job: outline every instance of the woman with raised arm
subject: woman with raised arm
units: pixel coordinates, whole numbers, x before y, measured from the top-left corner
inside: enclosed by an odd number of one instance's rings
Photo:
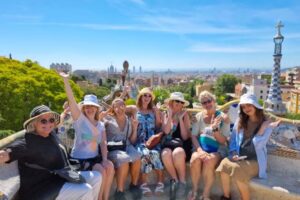
[[[129,189],[133,196],[132,200],[133,199],[139,199],[141,196],[140,191],[138,185],[141,163],[141,154],[136,150],[132,144],[136,143],[137,137],[137,130],[138,122],[133,115],[130,119],[125,113],[126,107],[124,101],[119,98],[113,99],[111,111],[104,119],[107,135],[107,139],[109,143],[117,143],[123,141],[125,145],[125,150],[123,147],[120,149],[111,149],[108,155],[109,159],[113,162],[116,169],[116,175],[117,189],[115,193],[115,199],[120,200],[124,200],[126,199],[124,191],[125,191],[125,185],[128,174],[130,172],[131,179],[131,183]]]
[[[72,183],[67,181],[67,177],[62,177],[52,172],[56,170],[61,170],[71,165],[69,164],[66,150],[57,137],[55,130],[60,121],[60,115],[57,113],[50,110],[50,108],[44,105],[34,107],[30,114],[30,118],[24,123],[24,127],[26,130],[25,137],[12,143],[12,144],[0,151],[0,165],[6,163],[18,160],[18,164],[20,176],[20,187],[18,195],[19,199],[26,200],[46,200],[50,199],[65,200],[74,199],[86,200],[90,199],[97,200],[102,181],[101,174],[96,171],[85,171],[79,172],[85,179],[87,183]]]
[[[189,102],[185,100],[183,94],[180,92],[175,92],[170,94],[170,97],[164,101],[168,106],[168,116],[164,116],[163,132],[166,133],[162,140],[162,151],[161,155],[163,163],[167,171],[171,175],[170,185],[171,183],[170,192],[171,198],[177,197],[182,198],[185,196],[186,184],[186,167],[185,162],[190,159],[192,146],[191,144],[190,119],[188,114],[183,108],[189,105]]]
[[[225,144],[227,138],[230,134],[230,121],[226,114],[216,110],[216,103],[215,96],[207,91],[202,91],[199,96],[199,100],[202,104],[203,110],[196,115],[196,121],[192,127],[192,139],[194,147],[194,151],[191,158],[190,163],[191,166],[190,171],[192,182],[192,190],[189,195],[189,200],[195,200],[197,197],[198,188],[201,175],[202,174],[204,181],[204,188],[203,193],[200,197],[201,200],[209,200],[211,187],[212,187],[215,177],[215,168],[219,163],[221,159],[221,155],[218,151],[220,146]]]
[[[242,200],[250,200],[249,181],[252,178],[257,176],[261,178],[266,178],[267,156],[267,150],[266,145],[274,127],[278,126],[281,121],[274,122],[272,123],[267,120],[263,112],[263,107],[259,105],[254,94],[245,94],[241,96],[239,106],[240,106],[239,117],[234,125],[232,133],[230,137],[229,153],[229,157],[223,159],[216,171],[220,173],[223,191],[222,200],[226,200],[230,199],[230,179],[234,180],[239,190]]]
[[[74,122],[73,126],[75,130],[75,136],[74,145],[71,152],[71,157],[79,160],[81,164],[83,170],[95,170],[99,171],[102,175],[104,184],[100,187],[99,200],[108,200],[111,187],[114,175],[114,170],[113,163],[107,159],[107,144],[105,128],[103,123],[99,119],[100,106],[99,106],[97,97],[94,95],[85,95],[83,100],[79,107],[75,99],[71,88],[69,82],[67,74],[61,72],[60,75],[63,79],[66,93],[67,93],[68,100],[71,113]]]
[[[156,186],[154,192],[156,195],[160,195],[164,193],[163,172],[163,167],[162,162],[160,156],[161,149],[159,143],[150,149],[148,147],[146,143],[152,137],[161,136],[154,134],[158,134],[162,135],[161,128],[161,114],[159,110],[153,105],[153,102],[155,97],[153,93],[150,88],[143,88],[139,93],[137,97],[137,101],[136,106],[127,106],[127,109],[132,109],[131,113],[136,113],[137,119],[139,123],[137,130],[137,140],[135,144],[135,148],[142,154],[141,162],[142,160],[141,173],[141,184],[140,188],[144,196],[151,196],[152,192],[150,188],[147,183],[148,174],[154,169],[157,176],[157,181]]]

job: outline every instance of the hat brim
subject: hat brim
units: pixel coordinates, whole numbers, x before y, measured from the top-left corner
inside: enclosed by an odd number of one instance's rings
[[[55,121],[56,127],[60,122],[60,114],[57,113],[53,111],[48,111],[50,112],[46,112],[39,114],[41,115],[38,115],[27,120],[23,123],[23,127],[26,129],[29,123],[30,123],[34,120],[38,118],[43,115],[48,114],[53,114]]]
[[[239,106],[245,104],[250,104],[257,108],[257,109],[261,109],[262,111],[263,107],[261,105],[255,102],[249,101],[242,101],[244,102],[240,102],[239,105]]]
[[[180,99],[181,98],[169,98],[165,100],[165,103],[168,103],[173,100],[177,100],[183,102],[184,102],[184,107],[188,106],[190,103],[188,101]]]
[[[100,105],[96,103],[87,101],[88,102],[83,101],[78,104],[81,104],[79,105],[83,107],[84,106],[88,106],[86,105],[93,106],[100,108]]]
[[[151,92],[140,92],[137,97],[137,100],[139,100],[141,96],[143,96],[145,94],[150,94],[151,96],[151,100],[154,101],[155,97],[153,93]]]

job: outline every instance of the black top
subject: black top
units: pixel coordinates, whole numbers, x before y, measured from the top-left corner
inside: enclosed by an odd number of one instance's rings
[[[18,164],[20,176],[20,185],[19,196],[21,200],[25,200],[29,199],[32,200],[37,199],[42,200],[51,199],[55,199],[63,185],[66,181],[58,176],[51,173],[45,170],[34,169],[26,166],[24,163],[36,164],[51,170],[60,169],[64,167],[64,161],[61,155],[59,147],[53,135],[51,135],[56,133],[51,133],[48,137],[44,137],[34,134],[30,133],[26,133],[24,138],[17,140],[6,149],[11,149],[10,155],[10,162],[18,159]]]
[[[182,136],[181,135],[180,127],[180,123],[179,121],[175,131],[172,134],[172,138],[180,138],[183,142],[183,149],[185,150],[186,156],[186,162],[190,160],[192,153],[192,141],[190,137],[186,140],[183,140]]]

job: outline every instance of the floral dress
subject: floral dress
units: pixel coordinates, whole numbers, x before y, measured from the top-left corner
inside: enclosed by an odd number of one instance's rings
[[[142,155],[141,162],[142,160],[141,168],[141,172],[144,173],[148,173],[152,171],[152,169],[160,170],[164,169],[161,161],[160,154],[161,149],[159,144],[155,146],[152,150],[148,149],[145,145],[146,141],[153,135],[155,134],[155,116],[153,112],[145,114],[139,111],[137,113],[137,118],[139,123],[137,131],[137,140],[135,146],[135,147]]]

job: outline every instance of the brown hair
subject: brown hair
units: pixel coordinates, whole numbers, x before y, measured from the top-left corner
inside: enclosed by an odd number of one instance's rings
[[[239,120],[238,129],[245,129],[249,128],[247,127],[247,123],[249,119],[249,116],[243,112],[241,105],[240,107]],[[265,122],[266,117],[263,110],[261,109],[259,109],[252,105],[255,109],[255,113],[256,117],[258,120],[258,124],[261,124],[264,120]]]
[[[144,94],[142,95],[140,95],[137,101],[136,105],[140,110],[142,107],[142,98]],[[153,108],[153,99],[151,94],[151,100],[148,105],[147,108],[148,110],[152,110]],[[146,92],[145,94],[147,94]]]
[[[99,121],[100,108],[95,106],[93,106],[97,108],[97,111],[96,111],[94,119],[97,121]],[[82,105],[82,110],[81,108],[82,113],[86,116],[86,114],[84,110],[84,107],[86,106]]]
[[[111,104],[111,108],[108,110],[108,114],[114,116],[115,115],[114,108],[114,104],[120,101],[123,102],[124,106],[125,104],[125,103],[123,99],[119,98],[115,98],[112,102]]]

